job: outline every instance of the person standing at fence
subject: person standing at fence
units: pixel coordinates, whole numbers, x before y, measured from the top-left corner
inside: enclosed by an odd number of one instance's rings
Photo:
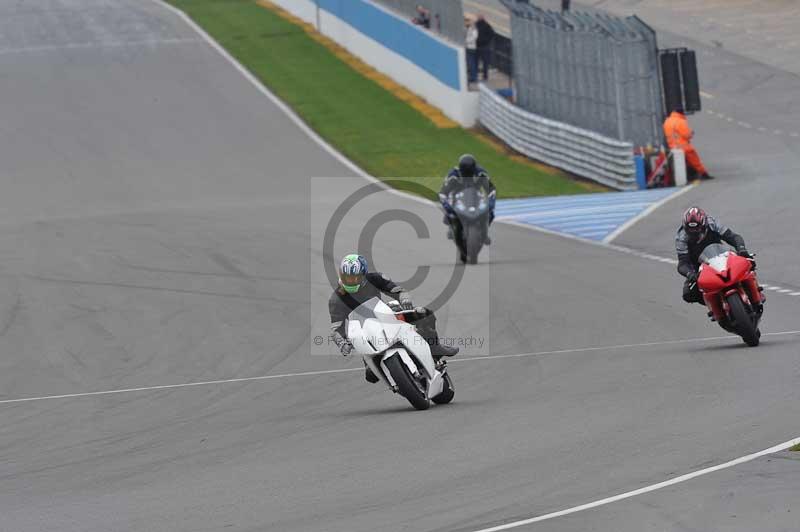
[[[430,11],[420,4],[416,5],[416,11],[417,15],[412,19],[412,23],[423,27],[430,30],[431,21],[430,16]]]
[[[475,25],[478,31],[477,44],[477,59],[480,64],[479,68],[482,73],[482,78],[485,82],[489,77],[489,69],[491,61],[493,41],[495,37],[495,31],[486,19],[484,15],[479,14]]]
[[[682,105],[679,104],[674,106],[672,112],[664,123],[663,128],[667,143],[670,149],[680,149],[684,151],[686,162],[690,175],[706,180],[714,178],[707,171],[694,147],[691,143],[694,133],[687,120]]]
[[[478,56],[477,45],[479,34],[475,18],[471,15],[465,15],[464,19],[466,30],[465,46],[467,66],[468,82],[473,83],[477,82],[478,60]]]

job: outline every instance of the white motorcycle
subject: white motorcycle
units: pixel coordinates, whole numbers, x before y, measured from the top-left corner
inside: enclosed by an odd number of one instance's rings
[[[404,317],[409,311],[395,311],[379,298],[375,297],[363,303],[348,315],[347,336],[353,346],[356,353],[362,356],[368,368],[389,386],[392,391],[403,395],[417,410],[427,410],[432,402],[439,404],[449,403],[454,397],[454,387],[445,363],[441,361],[437,364],[431,354],[429,344],[417,331],[413,324],[406,322]]]

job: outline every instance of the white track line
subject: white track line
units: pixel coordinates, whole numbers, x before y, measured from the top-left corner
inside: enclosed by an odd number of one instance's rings
[[[671,200],[680,196],[695,188],[696,184],[692,184],[681,188],[672,194],[654,203],[637,215],[627,221],[603,239],[602,242],[607,244],[612,242],[625,231]]]
[[[395,189],[387,185],[380,180],[370,175],[346,157],[313,130],[291,108],[264,85],[246,68],[240,63],[226,50],[197,24],[184,12],[162,0],[151,0],[181,18],[188,25],[210,46],[216,51],[242,75],[260,92],[265,96],[279,109],[305,134],[314,142],[343,165],[359,176],[371,182],[380,184],[387,192],[434,207],[435,203],[415,195]]]
[[[722,336],[697,338],[670,340],[629,344],[621,344],[608,346],[576,348],[559,350],[545,351],[515,354],[497,355],[493,355],[456,358],[448,361],[449,364],[477,360],[488,360],[550,355],[557,354],[566,354],[599,351],[607,351],[634,348],[641,348],[657,346],[691,343],[698,343],[729,339],[733,337],[732,335]],[[770,336],[800,335],[800,330],[761,334],[765,337]]]
[[[192,43],[201,42],[195,38],[173,38],[171,39],[152,39],[125,41],[93,42],[87,43],[72,43],[57,45],[47,45],[0,49],[0,56],[18,54],[81,49],[95,49],[130,47],[138,47],[143,46],[152,47],[160,45],[166,45]]]
[[[358,371],[364,368],[347,368],[343,369],[327,370],[270,375],[251,377],[194,382],[120,389],[45,396],[0,400],[0,405],[18,403],[62,399],[81,398],[85,397],[109,395],[138,392],[152,391],[214,385],[259,381],[293,377],[310,376],[315,376]]]
[[[227,61],[259,91],[264,95],[288,117],[293,123],[313,141],[343,165],[359,176],[373,183],[379,184],[388,192],[424,204],[433,208],[438,208],[438,204],[415,195],[394,189],[369,174],[347,158],[321,137],[313,130],[286,104],[265,86],[249,71],[232,56],[185,13],[177,8],[161,0],[151,0],[179,17],[197,33],[201,38]],[[558,236],[594,245],[598,245],[643,258],[662,262],[673,263],[672,259],[665,258],[610,244],[621,232],[643,218],[665,202],[684,193],[693,188],[689,186],[680,191],[660,201],[624,226],[607,238],[609,242],[599,242],[530,225],[507,221],[498,220],[498,222],[540,232]]]
[[[721,470],[729,468],[754,460],[763,456],[783,451],[800,443],[800,436],[769,448],[714,466],[699,470],[655,484],[638,489],[570,508],[531,518],[512,522],[493,527],[477,530],[473,532],[498,532],[512,529],[576,513],[647,493],[680,483]]]
[[[362,371],[363,367],[290,373],[238,378],[138,387],[110,390],[31,397],[0,400],[0,405],[50,400],[79,398],[140,392],[156,391],[204,386],[219,385],[311,376],[317,376]],[[729,335],[725,336],[708,337],[638,343],[566,349],[512,354],[469,357],[450,360],[450,364],[474,361],[530,357],[563,354],[618,350],[622,349],[639,348],[686,343],[700,343],[734,338]],[[764,333],[763,337],[772,336],[800,335],[800,330]]]
[[[185,13],[161,0],[153,0],[182,19],[200,35],[204,40],[230,63],[261,92],[266,96],[280,109],[310,138],[341,163],[360,176],[373,182],[382,183],[365,172],[324,140],[281,100],[270,91],[201,28]],[[750,461],[759,457],[786,449],[800,442],[800,437],[773,447],[723,464],[698,471],[644,488],[568,509],[475,532],[496,532],[538,522],[600,506],[675,484],[722,469]],[[356,368],[268,376],[138,388],[100,392],[93,392],[34,398],[3,400],[0,404],[4,404],[52,399],[114,394],[138,391],[144,391],[228,383],[273,379],[295,376],[316,375],[358,371],[362,368]],[[393,190],[387,187],[389,191],[428,205],[433,203],[419,197]],[[790,331],[770,334],[796,334],[800,331]],[[593,241],[576,237],[572,239],[597,244]],[[643,255],[638,252],[622,248],[628,253]],[[524,224],[513,224],[523,226],[529,229],[534,227]],[[565,236],[563,234],[542,230],[545,232]],[[535,356],[531,353],[516,356]],[[475,359],[485,359],[489,357],[475,357]]]
[[[519,222],[514,220],[497,218],[497,222],[518,227],[525,229],[572,240],[591,245],[605,249],[610,249],[622,253],[640,258],[672,265],[677,265],[678,261],[674,258],[664,257],[626,247],[611,243],[605,243],[580,237],[575,235],[554,231],[537,226]],[[764,289],[790,296],[800,296],[800,291],[794,291],[770,284],[762,283]]]

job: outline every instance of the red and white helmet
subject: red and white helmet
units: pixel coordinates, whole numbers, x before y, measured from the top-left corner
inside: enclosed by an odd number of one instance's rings
[[[689,236],[699,240],[704,237],[708,227],[708,217],[704,210],[698,207],[691,207],[683,214],[683,228]]]

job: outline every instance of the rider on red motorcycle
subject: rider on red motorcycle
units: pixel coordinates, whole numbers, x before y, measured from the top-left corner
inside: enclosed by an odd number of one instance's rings
[[[711,244],[725,242],[734,247],[738,255],[748,258],[752,257],[747,250],[743,238],[732,230],[718,223],[702,209],[698,207],[691,207],[683,214],[683,222],[676,235],[676,250],[678,258],[678,272],[686,278],[683,289],[683,299],[688,303],[696,303],[705,304],[697,283],[699,262],[699,257],[705,247]]]

